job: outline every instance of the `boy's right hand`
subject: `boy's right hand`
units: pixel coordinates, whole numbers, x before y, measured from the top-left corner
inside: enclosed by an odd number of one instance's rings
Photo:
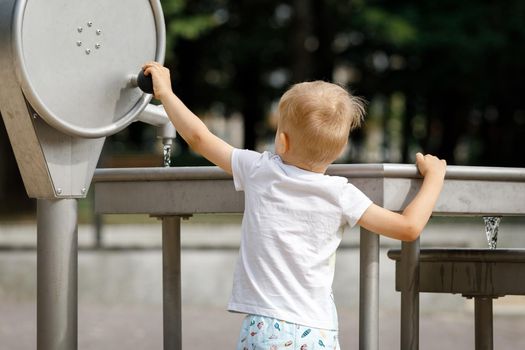
[[[440,193],[443,186],[446,169],[446,161],[431,155],[424,155],[418,152],[416,155],[416,164],[421,174],[425,177],[417,194],[405,208],[402,213],[393,212],[377,205],[373,204],[365,211],[358,222],[359,225],[371,231],[396,239],[407,241],[413,241],[418,237],[427,223],[431,215]]]
[[[159,100],[163,101],[163,98],[173,93],[172,91],[170,75],[170,71],[158,62],[148,62],[142,67],[144,71],[144,75],[146,76],[151,74],[153,82],[154,97]]]
[[[430,154],[424,155],[418,152],[416,155],[416,164],[418,169],[422,176],[426,176],[430,174],[439,176],[443,178],[445,176],[446,168],[446,161],[438,158]]]

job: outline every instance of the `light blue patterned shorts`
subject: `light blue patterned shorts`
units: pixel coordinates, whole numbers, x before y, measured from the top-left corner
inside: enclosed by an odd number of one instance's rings
[[[256,315],[247,315],[243,321],[240,335],[237,347],[237,350],[333,350],[340,350],[338,339],[338,331],[334,330],[328,330],[304,326],[279,320],[273,318]]]

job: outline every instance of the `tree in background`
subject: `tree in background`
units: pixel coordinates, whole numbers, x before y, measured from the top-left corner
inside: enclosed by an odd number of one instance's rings
[[[408,104],[416,104],[406,109],[405,122],[407,126],[417,117],[423,122],[425,131],[418,141],[426,151],[435,153],[445,158],[451,163],[489,165],[523,166],[525,159],[522,154],[516,155],[514,150],[522,148],[519,139],[524,135],[523,101],[520,96],[519,88],[524,66],[519,58],[523,53],[523,44],[525,40],[525,27],[521,24],[525,16],[525,5],[519,1],[509,1],[504,4],[469,1],[456,2],[450,1],[421,1],[416,4],[409,1],[403,3],[397,2],[395,7],[381,6],[384,13],[396,16],[415,29],[413,38],[397,48],[396,53],[407,63],[406,68],[397,72],[399,83],[393,88],[400,88]],[[408,127],[404,139],[408,141],[415,137]]]
[[[518,0],[499,2],[432,0],[369,1],[311,0],[162,0],[168,37],[166,64],[172,71],[175,91],[197,115],[217,114],[225,116],[242,115],[244,147],[257,148],[273,135],[271,116],[279,97],[289,85],[299,81],[320,79],[338,82],[369,101],[365,128],[352,135],[350,151],[341,162],[411,162],[416,151],[430,152],[446,159],[451,164],[524,167],[525,103],[521,91],[525,74],[525,2]],[[132,152],[153,152],[154,129],[135,122],[124,131],[108,139],[105,153]],[[10,191],[16,188],[24,198],[14,161],[4,135],[0,150],[0,197],[0,203],[9,203],[14,196]],[[203,164],[202,160],[186,150],[174,161],[175,165]],[[184,150],[185,144],[178,140]]]
[[[523,67],[520,57],[524,46],[524,4],[516,0],[504,3],[433,1],[357,1],[351,2],[331,1],[194,1],[186,7],[187,14],[212,11],[222,22],[196,40],[179,40],[173,47],[177,62],[174,68],[179,73],[176,87],[181,97],[196,111],[204,111],[219,105],[226,116],[239,111],[244,117],[244,138],[246,148],[254,148],[260,139],[270,132],[266,120],[273,104],[287,86],[296,81],[317,79],[336,80],[370,101],[368,125],[380,129],[380,156],[372,160],[409,162],[417,149],[431,152],[445,158],[452,164],[523,165],[525,161],[522,155],[515,154],[524,131],[524,110],[519,88]],[[351,153],[348,160],[369,161],[365,153]],[[365,144],[369,129],[353,137]]]

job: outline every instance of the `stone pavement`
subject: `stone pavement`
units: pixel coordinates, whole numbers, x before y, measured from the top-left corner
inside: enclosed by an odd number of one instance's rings
[[[79,309],[79,350],[105,350],[124,349],[141,350],[162,349],[162,318],[160,306],[129,305],[90,305],[80,304]],[[186,306],[183,310],[183,350],[234,349],[242,316],[229,313],[216,307]],[[458,312],[460,313],[439,313],[423,314],[421,319],[420,346],[421,350],[436,350],[449,349],[453,350],[474,349],[473,313]],[[0,350],[27,350],[36,348],[36,304],[30,303],[5,305],[0,303]],[[525,323],[522,317],[508,315],[496,316],[494,326],[495,349],[525,349]],[[380,349],[399,349],[399,317],[397,313],[381,313],[380,318]],[[358,327],[357,312],[343,308],[340,312],[341,332],[341,346],[343,350],[358,349]]]
[[[157,221],[152,225],[123,225],[106,227],[104,243],[109,249],[97,250],[87,249],[92,243],[92,234],[89,227],[81,226],[79,230],[80,251],[79,256],[79,350],[148,349],[162,349],[162,333],[160,228]],[[242,316],[224,311],[231,288],[231,277],[236,257],[239,237],[237,225],[191,224],[191,220],[182,227],[183,350],[234,349]],[[36,252],[34,248],[36,235],[34,225],[0,225],[0,350],[36,349]],[[444,349],[457,350],[474,349],[474,319],[472,303],[459,296],[432,294],[421,294],[421,309],[420,348],[424,350]],[[342,248],[338,253],[334,291],[339,310],[342,350],[358,349],[358,233],[354,230],[345,237]],[[399,294],[394,291],[394,264],[386,258],[386,250],[399,243],[383,240],[380,265],[381,279],[380,310],[380,350],[399,349]],[[494,329],[495,349],[525,349],[525,297],[505,297],[495,301],[494,309],[495,315]],[[422,245],[443,246],[479,246],[485,244],[481,225],[460,225],[430,226],[422,240]],[[525,247],[522,221],[500,228],[501,246]]]

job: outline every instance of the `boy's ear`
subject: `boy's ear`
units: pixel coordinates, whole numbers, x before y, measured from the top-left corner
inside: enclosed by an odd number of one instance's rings
[[[278,135],[279,141],[278,145],[280,149],[279,150],[279,154],[284,154],[288,152],[289,150],[289,139],[287,134],[283,132],[280,132]]]

